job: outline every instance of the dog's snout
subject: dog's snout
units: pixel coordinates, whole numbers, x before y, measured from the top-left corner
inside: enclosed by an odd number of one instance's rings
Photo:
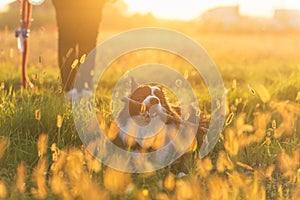
[[[158,97],[154,96],[149,96],[142,102],[144,103],[148,106],[146,107],[152,107],[150,106],[156,105],[160,103],[160,99],[159,101]]]
[[[153,97],[151,98],[150,99],[150,105],[154,105],[159,104],[159,99],[157,97]]]

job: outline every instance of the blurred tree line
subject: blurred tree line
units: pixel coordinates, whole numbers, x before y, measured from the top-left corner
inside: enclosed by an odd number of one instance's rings
[[[45,1],[42,5],[35,7],[34,5],[33,9],[32,18],[33,22],[32,24],[32,28],[40,27],[46,24],[55,24],[55,14],[51,1]],[[2,30],[5,26],[6,27],[10,29],[15,29],[19,26],[20,16],[20,3],[18,2],[14,2],[9,6],[9,10],[4,12],[0,13],[0,27]]]

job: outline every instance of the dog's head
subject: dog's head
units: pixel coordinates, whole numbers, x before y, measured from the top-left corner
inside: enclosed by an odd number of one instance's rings
[[[134,120],[137,124],[142,126],[144,125],[148,125],[152,118],[159,117],[163,120],[168,120],[158,113],[164,113],[167,115],[173,112],[168,102],[162,85],[155,84],[138,85],[133,78],[131,81],[131,94],[127,97],[123,98],[125,103],[126,104],[124,108],[127,112],[130,118]]]
[[[173,124],[176,126],[180,118],[178,114],[172,108],[168,102],[165,94],[163,86],[156,84],[146,84],[140,85],[136,83],[133,78],[131,81],[131,92],[127,97],[123,97],[124,107],[120,112],[117,119],[120,129],[120,137],[124,143],[126,139],[126,134],[134,136],[138,138],[146,137],[150,137],[156,134],[163,126]],[[142,138],[141,140],[137,139],[137,143],[141,144]],[[178,119],[176,123],[175,118]]]
[[[151,121],[151,117],[156,117],[157,115],[157,111],[162,111],[164,108],[165,102],[166,100],[161,87],[154,85],[141,85],[134,90],[129,97],[130,101],[128,103],[128,109],[130,117],[135,120],[135,122],[139,124],[140,125],[146,125]]]

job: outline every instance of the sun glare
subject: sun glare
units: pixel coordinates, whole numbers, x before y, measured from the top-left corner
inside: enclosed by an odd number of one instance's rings
[[[159,18],[175,19],[186,20],[190,20],[195,18],[201,15],[205,10],[220,6],[233,6],[238,5],[240,9],[241,14],[256,17],[272,17],[275,9],[300,9],[300,1],[296,0],[274,0],[270,1],[266,0],[213,0],[209,1],[199,0],[124,0],[128,6],[130,13],[138,13],[145,14],[150,13]]]
[[[14,0],[1,0],[0,3],[0,7],[5,6],[10,3],[16,1]]]
[[[17,0],[0,0],[0,13],[4,11],[7,11],[9,9],[8,4],[13,2]]]
[[[157,17],[161,18],[176,19],[188,20],[195,17],[199,16],[199,8],[201,11],[201,1],[191,0],[136,0],[125,0],[129,8],[129,12],[135,13],[137,12],[143,14],[151,13]]]

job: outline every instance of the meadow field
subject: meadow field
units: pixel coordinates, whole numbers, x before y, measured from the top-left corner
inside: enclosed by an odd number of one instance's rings
[[[0,30],[0,184],[0,199],[159,199],[163,200],[202,199],[294,199],[300,199],[300,58],[299,54],[300,40],[300,32],[288,32],[216,33],[179,29],[183,33],[197,41],[207,52],[216,64],[222,76],[227,92],[226,119],[223,132],[214,149],[203,159],[198,158],[197,153],[186,163],[189,173],[183,177],[178,177],[169,167],[153,172],[141,174],[124,173],[107,167],[91,156],[85,149],[75,129],[70,101],[66,101],[61,88],[56,54],[57,33],[43,28],[32,30],[30,45],[29,66],[29,75],[36,88],[24,90],[20,86],[20,57],[12,30]],[[101,116],[103,128],[110,132],[118,131],[111,124],[112,117],[109,108],[113,88],[117,81],[127,70],[144,63],[161,63],[172,67],[180,72],[192,84],[203,113],[209,118],[210,114],[210,97],[201,77],[188,63],[178,56],[160,51],[145,50],[130,53],[121,57],[110,65],[103,78],[101,94],[96,102]],[[119,32],[115,30],[103,30],[99,36],[99,43]]]

